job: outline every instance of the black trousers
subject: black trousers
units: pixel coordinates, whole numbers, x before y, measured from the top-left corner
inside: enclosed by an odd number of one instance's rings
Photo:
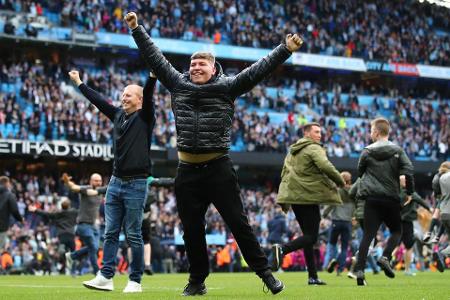
[[[65,246],[65,250],[66,252],[68,251],[72,252],[75,251],[75,235],[70,233],[63,233],[59,235],[58,234],[59,243]]]
[[[148,218],[143,219],[143,220],[141,228],[143,240],[144,244],[150,244],[151,236],[151,223],[149,218]]]
[[[231,231],[238,244],[243,256],[251,269],[260,276],[269,269],[268,260],[260,246],[246,216],[240,194],[240,189],[236,172],[233,167],[232,162],[227,155],[205,163],[193,164],[180,162],[175,181],[175,191],[178,212],[183,226],[184,233],[183,237],[189,264],[190,282],[203,282],[209,273],[209,265],[205,235],[205,214],[210,204],[214,205]]]
[[[415,241],[414,230],[414,226],[412,221],[402,221],[402,229],[401,242],[403,242],[407,250],[411,249],[414,245]]]
[[[371,241],[375,238],[380,225],[384,222],[389,229],[391,234],[382,255],[386,257],[390,260],[393,251],[400,241],[402,233],[402,224],[400,211],[401,209],[400,203],[389,200],[383,200],[369,199],[371,200],[366,200],[364,210],[364,231],[362,240],[360,244],[357,262],[355,267],[355,271],[364,271],[369,248]]]
[[[317,269],[314,257],[314,251],[313,247],[318,240],[319,228],[321,218],[319,205],[291,205],[294,213],[302,231],[303,235],[283,245],[282,249],[284,254],[290,253],[299,249],[303,249],[308,271],[309,278],[317,278]]]

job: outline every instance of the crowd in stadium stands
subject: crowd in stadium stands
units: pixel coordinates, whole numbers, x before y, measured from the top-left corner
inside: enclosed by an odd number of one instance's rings
[[[58,208],[61,201],[67,197],[71,199],[72,207],[78,207],[78,196],[69,193],[58,179],[47,176],[39,176],[22,174],[12,178],[20,212],[25,220],[23,224],[15,223],[8,232],[9,241],[4,249],[0,249],[1,273],[29,273],[34,274],[65,273],[64,264],[64,250],[57,240],[54,226],[45,219],[28,210],[31,204],[45,211],[53,211]],[[187,262],[181,247],[174,244],[174,238],[183,232],[177,214],[174,192],[170,189],[162,188],[156,190],[156,201],[151,207],[152,231],[152,264],[155,272],[186,272]],[[265,190],[242,189],[242,196],[249,218],[250,223],[264,249],[269,253],[271,244],[291,239],[300,233],[295,217],[292,212],[285,215],[275,206],[276,193]],[[214,235],[225,235],[224,244],[209,245],[210,260],[214,271],[234,271],[249,270],[242,259],[232,236],[214,207],[210,207],[206,215],[206,233]],[[330,220],[324,219],[320,226],[320,238],[315,248],[318,263],[321,269],[323,264]],[[305,270],[305,263],[302,251],[295,251],[284,260],[283,270]],[[430,248],[416,249],[415,263],[418,269],[436,269],[429,264]],[[380,255],[387,236],[382,228],[378,236],[378,242],[373,251],[375,255]],[[118,271],[127,272],[126,250],[120,250],[118,256]],[[359,229],[355,228],[348,256],[349,264],[351,255],[355,253],[358,243]],[[77,266],[77,272],[81,274],[90,272],[86,259]],[[103,209],[101,205],[98,223],[101,234],[104,227]],[[274,222],[285,224],[287,226],[275,226]],[[82,245],[77,238],[76,242],[77,248]],[[429,195],[426,200],[432,202],[433,198]],[[443,238],[441,242],[443,247],[447,241]],[[125,249],[125,243],[121,243],[121,248]],[[275,233],[272,228],[277,228]]]
[[[220,44],[229,44],[261,48],[272,48],[280,43],[287,32],[296,32],[302,34],[306,42],[302,50],[304,52],[397,62],[421,63],[436,65],[450,65],[450,36],[448,31],[450,19],[450,10],[407,0],[385,2],[381,0],[366,2],[354,0],[342,1],[332,0],[310,1],[229,0],[205,1],[200,0],[185,2],[177,0],[173,1],[144,0],[138,1],[83,1],[47,1],[42,4],[31,1],[8,1],[0,1],[0,9],[23,11],[36,16],[50,14],[56,17],[57,26],[75,27],[82,31],[89,32],[104,31],[128,34],[128,29],[123,21],[124,14],[129,11],[137,11],[141,20],[152,36],[179,39],[205,41]]]
[[[360,94],[354,86],[347,95],[348,99],[344,101],[342,88],[338,83],[329,89],[308,81],[297,82],[293,80],[287,88],[296,90],[292,97],[284,94],[284,87],[280,86],[275,94],[269,95],[267,86],[262,85],[258,86],[240,100],[236,106],[232,137],[232,150],[239,151],[279,152],[284,153],[301,135],[301,126],[308,121],[317,121],[323,124],[323,141],[328,150],[329,156],[358,156],[364,146],[370,143],[368,132],[370,128],[369,119],[384,111],[393,124],[391,138],[405,149],[410,157],[433,160],[449,158],[450,123],[448,117],[450,113],[449,101],[443,99],[435,93],[431,93],[427,98],[416,101],[412,97],[400,95],[394,90],[389,91],[389,95],[374,94],[369,103],[359,103]],[[66,72],[61,66],[23,63],[10,65],[0,62],[0,78],[2,83],[0,93],[0,137],[34,140],[64,140],[84,142],[111,143],[111,123],[81,96],[67,81]],[[84,72],[83,79],[90,87],[102,92],[118,106],[121,93],[125,86],[135,80],[145,81],[145,73],[128,73],[123,70],[109,71],[96,69]],[[156,105],[156,124],[153,137],[153,144],[162,147],[176,147],[176,133],[173,115],[170,108],[170,95],[161,87],[154,97]],[[273,113],[281,113],[281,121],[270,120]],[[12,91],[7,88],[13,86]]]

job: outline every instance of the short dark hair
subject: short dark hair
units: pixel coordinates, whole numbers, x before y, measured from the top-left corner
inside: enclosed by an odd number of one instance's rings
[[[191,60],[198,59],[205,59],[209,61],[214,65],[215,63],[215,57],[212,53],[208,52],[204,52],[198,51],[200,52],[196,52],[191,55]]]
[[[317,127],[321,128],[321,125],[319,123],[315,122],[312,122],[305,124],[302,129],[303,129],[303,133],[309,132],[312,128],[314,126],[319,126]]]
[[[62,201],[61,204],[61,208],[64,210],[66,210],[70,208],[71,202],[70,200],[66,199]]]
[[[6,185],[10,183],[10,179],[6,176],[0,176],[0,184],[5,186]]]
[[[371,122],[371,126],[375,127],[382,137],[383,136],[388,136],[390,131],[390,124],[388,120],[382,117],[380,117],[375,119]]]

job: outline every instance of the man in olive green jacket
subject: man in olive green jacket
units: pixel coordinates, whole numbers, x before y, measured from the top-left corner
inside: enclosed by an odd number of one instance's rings
[[[313,246],[317,241],[319,230],[319,225],[321,218],[320,213],[319,204],[342,204],[337,187],[343,187],[345,183],[340,174],[327,158],[325,151],[320,143],[321,139],[321,128],[319,123],[310,123],[303,126],[304,137],[291,146],[288,154],[285,160],[281,176],[282,178],[277,199],[278,204],[282,206],[285,211],[291,206],[299,223],[303,235],[283,245],[277,244],[273,245],[272,252],[273,261],[272,266],[274,270],[278,270],[282,262],[282,256],[286,254],[297,250],[303,248],[308,270],[309,279],[308,285],[323,285],[326,283],[318,279],[313,250]]]

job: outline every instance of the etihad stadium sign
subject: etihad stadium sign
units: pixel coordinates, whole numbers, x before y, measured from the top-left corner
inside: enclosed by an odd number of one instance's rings
[[[74,158],[94,158],[106,160],[113,159],[113,155],[112,146],[107,144],[82,143],[63,141],[50,141],[36,142],[13,139],[0,139],[0,155],[5,154],[38,156],[36,157],[45,156],[63,157]]]

